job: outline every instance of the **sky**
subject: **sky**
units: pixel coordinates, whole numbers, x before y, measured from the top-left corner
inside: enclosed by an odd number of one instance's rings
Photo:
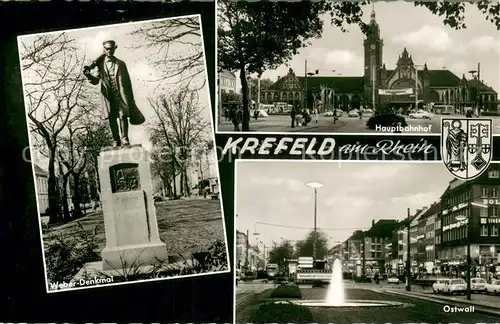
[[[412,214],[418,209],[429,205],[438,200],[452,178],[442,163],[388,163],[356,162],[248,161],[238,160],[236,172],[236,229],[242,232],[249,231],[250,244],[264,244],[268,246],[287,240],[294,242],[302,239],[314,228],[314,189],[308,187],[304,184],[311,181],[320,181],[324,186],[318,190],[317,203],[317,228],[325,232],[329,238],[330,247],[344,241],[357,229],[366,230],[371,226],[372,220],[387,219],[403,220],[407,215],[407,208],[411,209]],[[275,224],[303,228],[299,229],[267,225],[261,223]]]
[[[468,29],[458,31],[444,25],[441,17],[433,14],[426,8],[414,6],[413,2],[396,1],[384,2],[375,2],[376,21],[379,25],[381,36],[384,42],[383,53],[383,61],[388,69],[394,69],[399,56],[406,47],[416,65],[427,63],[429,69],[441,69],[445,67],[460,77],[465,73],[467,78],[471,78],[468,71],[477,69],[477,62],[481,63],[481,79],[500,93],[500,65],[499,60],[500,50],[500,35],[493,24],[485,20],[483,15],[472,5],[466,3],[465,20]],[[266,71],[261,78],[269,78],[274,81],[280,76],[286,76],[289,67],[293,68],[297,75],[304,75],[305,70],[304,61],[308,61],[308,73],[318,69],[319,75],[330,76],[340,75],[347,76],[361,76],[364,72],[363,44],[364,36],[357,25],[348,26],[349,33],[342,33],[339,28],[330,25],[329,18],[325,16],[324,30],[322,38],[311,40],[312,46],[303,49],[289,62],[288,66],[283,66],[273,71]],[[363,7],[363,19],[367,24],[370,20],[371,4]]]
[[[82,56],[84,55],[88,60],[88,64],[102,54],[103,46],[102,42],[110,39],[115,40],[118,47],[114,55],[126,63],[129,72],[136,103],[146,119],[146,123],[138,126],[129,125],[129,135],[131,144],[141,144],[150,151],[151,145],[147,131],[147,123],[155,118],[155,113],[148,103],[146,98],[158,92],[158,84],[152,81],[159,78],[148,58],[154,57],[157,50],[144,47],[135,48],[144,44],[144,40],[137,36],[129,35],[136,28],[145,28],[155,22],[150,20],[141,22],[120,24],[80,29],[66,30],[54,33],[66,32],[69,37],[74,38]],[[211,105],[207,81],[205,87],[199,91],[199,104],[206,119],[211,121]],[[171,60],[176,58],[188,49],[175,43],[169,50]],[[49,164],[40,154],[35,154],[34,160],[44,168]],[[33,34],[20,37],[20,41],[26,43],[33,42],[37,34]],[[172,77],[163,88],[172,89],[178,81]],[[100,96],[100,86],[93,86],[96,96]],[[195,37],[198,39],[190,39],[191,42],[202,42],[202,37]],[[26,73],[22,78],[28,78]]]

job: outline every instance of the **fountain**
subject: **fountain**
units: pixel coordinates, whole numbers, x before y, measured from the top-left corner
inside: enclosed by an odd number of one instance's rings
[[[308,300],[292,301],[293,303],[304,306],[311,307],[347,308],[380,307],[394,307],[403,306],[403,303],[389,301],[371,300],[345,300],[345,293],[342,266],[340,260],[336,259],[334,262],[333,269],[330,282],[325,300]]]

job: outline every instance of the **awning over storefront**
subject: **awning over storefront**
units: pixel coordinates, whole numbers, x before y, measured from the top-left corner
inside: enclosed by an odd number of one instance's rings
[[[379,89],[378,91],[379,95],[389,95],[387,96],[396,95],[409,95],[414,93],[413,88],[405,88],[401,89]]]

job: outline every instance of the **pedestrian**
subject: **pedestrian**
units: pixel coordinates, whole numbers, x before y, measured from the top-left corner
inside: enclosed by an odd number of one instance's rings
[[[231,119],[234,127],[234,131],[240,131],[239,124],[239,116],[240,114],[237,108],[235,107],[234,106],[231,110]]]
[[[256,110],[254,112],[254,119],[257,120],[258,120],[259,112],[260,111]]]
[[[295,126],[296,111],[296,107],[292,107],[291,114],[291,128],[294,128]]]
[[[338,118],[337,117],[337,113],[336,109],[333,110],[334,124],[335,124]]]
[[[361,109],[360,108],[358,112],[359,114],[359,119],[363,119],[362,118],[363,113]]]

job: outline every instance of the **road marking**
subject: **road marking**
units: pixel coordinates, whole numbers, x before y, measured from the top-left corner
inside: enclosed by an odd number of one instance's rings
[[[385,289],[381,289],[377,292],[382,293],[396,295],[408,298],[413,298],[423,300],[429,302],[433,302],[443,304],[457,303],[461,305],[468,306],[473,305],[476,307],[477,311],[491,315],[498,316],[500,315],[500,310],[497,308],[489,306],[476,303],[472,304],[465,301],[460,300],[450,299],[441,298],[437,296],[424,296],[419,293],[405,292],[401,292],[390,290]],[[370,289],[375,291],[375,289]]]

